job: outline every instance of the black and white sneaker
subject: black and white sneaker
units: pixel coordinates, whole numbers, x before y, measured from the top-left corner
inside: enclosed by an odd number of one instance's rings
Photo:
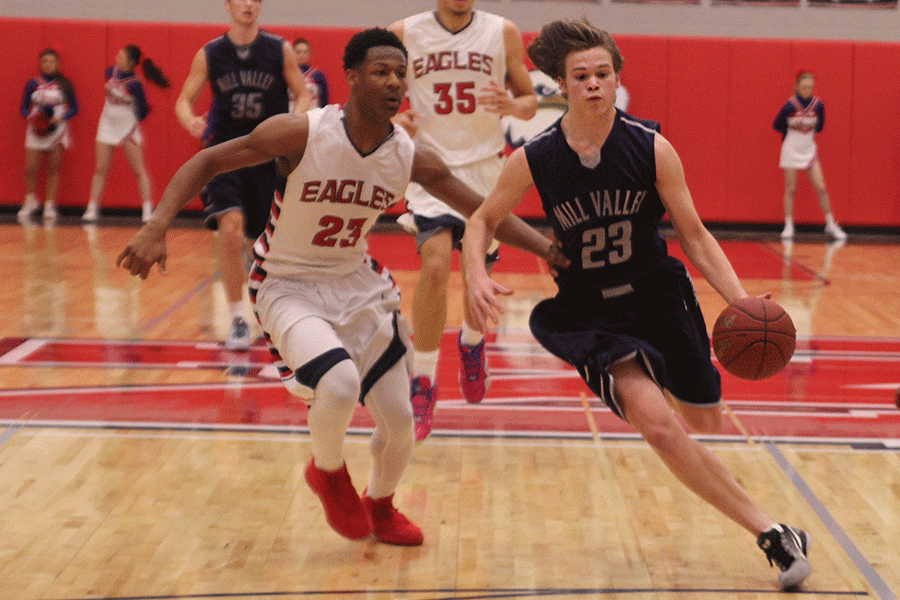
[[[251,344],[251,334],[249,324],[241,317],[237,316],[232,319],[230,331],[224,343],[225,348],[229,350],[248,350]]]
[[[778,567],[781,571],[778,578],[781,586],[785,589],[797,588],[812,572],[811,564],[807,558],[811,537],[807,532],[781,524],[777,525],[760,535],[758,539],[758,545],[765,553],[770,563]]]

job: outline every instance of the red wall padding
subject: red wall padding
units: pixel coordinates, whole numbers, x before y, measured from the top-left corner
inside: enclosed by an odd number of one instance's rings
[[[621,80],[631,93],[630,113],[662,122],[662,131],[679,152],[700,217],[710,222],[781,223],[783,179],[778,163],[781,136],[770,127],[776,113],[791,93],[796,66],[803,63],[817,74],[816,92],[826,102],[826,126],[818,137],[820,154],[836,218],[845,225],[897,227],[900,221],[900,90],[891,77],[900,70],[900,43],[745,39],[621,35],[616,38],[626,62]],[[6,158],[0,165],[0,204],[19,205],[23,195],[23,142],[25,126],[17,111],[25,82],[38,73],[38,52],[49,45],[60,51],[62,70],[74,83],[82,110],[71,123],[74,145],[65,155],[60,192],[60,205],[81,207],[86,203],[94,161],[94,136],[103,101],[104,71],[124,44],[135,43],[162,68],[173,84],[167,91],[146,83],[152,113],[142,125],[146,141],[145,156],[157,197],[176,169],[200,147],[177,122],[173,107],[194,55],[205,42],[226,31],[226,25],[19,19],[3,18],[0,25],[9,35],[0,38],[0,51],[8,58],[4,86],[0,86],[0,148]],[[290,41],[301,36],[311,41],[313,63],[327,74],[332,102],[343,102],[348,92],[341,65],[343,48],[356,29],[276,26],[266,28]],[[117,152],[104,197],[105,206],[139,207],[135,180],[122,154]],[[806,177],[800,177],[794,218],[799,222],[821,223],[821,211]],[[539,199],[531,193],[516,211],[524,217],[542,217]],[[210,93],[205,89],[195,108],[199,112],[209,105]],[[200,209],[196,199],[188,208]],[[525,32],[526,42],[536,34]]]

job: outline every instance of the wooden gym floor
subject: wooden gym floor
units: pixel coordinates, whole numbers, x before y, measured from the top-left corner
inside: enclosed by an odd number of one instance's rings
[[[681,487],[634,432],[591,396],[574,371],[540,349],[526,329],[529,307],[555,289],[542,263],[505,248],[496,277],[516,289],[501,326],[488,337],[493,386],[482,405],[466,405],[456,383],[455,331],[461,317],[459,301],[451,301],[438,378],[441,391],[433,437],[418,446],[395,501],[425,531],[425,546],[410,549],[343,539],[331,531],[301,474],[310,454],[304,409],[274,379],[262,345],[244,353],[225,352],[219,343],[227,331],[227,310],[217,278],[213,234],[190,225],[169,232],[169,274],[141,282],[114,268],[115,257],[136,229],[137,219],[111,218],[91,227],[63,217],[56,225],[18,224],[8,216],[0,224],[0,259],[7,283],[0,293],[0,597],[14,600],[111,598],[152,599],[532,599],[536,598],[752,600],[785,597],[755,540]],[[813,573],[801,592],[804,598],[896,598],[900,588],[900,415],[893,403],[900,380],[900,245],[896,238],[852,238],[840,247],[809,233],[786,247],[775,235],[724,235],[722,244],[752,295],[769,291],[791,313],[800,334],[796,356],[785,372],[762,382],[747,382],[723,375],[727,429],[705,440],[772,517],[811,531]],[[409,304],[419,265],[411,237],[386,230],[371,236],[371,253],[391,269]],[[360,488],[368,475],[368,417],[360,408],[347,441],[347,465]],[[699,276],[694,279],[709,325],[725,305]],[[452,297],[459,299],[459,274],[453,274]]]

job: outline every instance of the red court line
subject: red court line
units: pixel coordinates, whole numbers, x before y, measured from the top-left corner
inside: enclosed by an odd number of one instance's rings
[[[808,339],[808,353],[777,376],[752,383],[723,373],[723,397],[751,435],[821,438],[892,439],[900,432],[900,412],[893,407],[893,390],[900,385],[900,340],[845,338]],[[486,401],[474,406],[463,402],[457,383],[458,362],[455,331],[444,335],[438,375],[439,397],[434,430],[503,435],[552,433],[590,434],[579,395],[587,392],[601,434],[626,434],[634,432],[596,399],[570,366],[543,351],[526,331],[489,335],[487,349],[494,379]],[[80,422],[242,424],[278,426],[305,426],[306,407],[288,394],[276,380],[248,377],[237,383],[187,385],[28,389],[0,391],[0,419],[14,420],[27,413],[38,419]],[[1,357],[13,355],[22,347],[35,349],[9,366],[52,366],[56,368],[82,366],[88,358],[98,367],[127,364],[131,369],[156,368],[161,364],[199,364],[206,360],[211,368],[224,368],[235,355],[213,344],[190,342],[75,340],[9,338],[0,340]],[[359,408],[353,421],[353,427],[372,427],[372,422],[364,408]],[[266,350],[258,348],[242,356],[261,363],[269,360]],[[740,435],[730,420],[726,420],[724,435]]]

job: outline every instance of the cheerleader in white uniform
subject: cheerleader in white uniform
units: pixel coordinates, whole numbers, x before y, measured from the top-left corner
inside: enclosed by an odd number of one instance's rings
[[[158,66],[149,59],[140,60],[142,53],[138,46],[129,43],[117,53],[115,65],[107,68],[106,99],[99,121],[96,138],[96,161],[87,208],[82,218],[84,222],[96,222],[99,216],[100,202],[115,147],[121,146],[136,177],[142,202],[142,221],[148,221],[152,212],[151,186],[144,162],[142,150],[143,140],[139,124],[150,113],[143,86],[134,71],[138,64],[142,64],[145,78],[166,89],[170,84]]]
[[[846,234],[834,220],[820,162],[818,158],[815,134],[822,130],[824,123],[824,103],[817,97],[813,96],[814,76],[808,69],[800,68],[797,74],[794,95],[783,105],[772,126],[784,136],[780,157],[780,167],[784,170],[785,176],[784,209],[785,215],[785,226],[781,235],[782,239],[791,239],[794,234],[793,212],[796,187],[797,171],[801,169],[805,170],[815,188],[826,221],[825,232],[837,240],[846,240]]]
[[[26,152],[25,184],[26,196],[17,217],[21,220],[29,219],[41,206],[37,196],[38,175],[42,159],[47,156],[46,189],[43,217],[48,220],[56,219],[57,213],[55,204],[58,187],[58,176],[63,151],[70,143],[67,121],[79,111],[72,84],[59,72],[59,54],[49,47],[40,53],[40,76],[32,79],[26,84],[22,98],[20,112],[27,121],[25,146]]]

